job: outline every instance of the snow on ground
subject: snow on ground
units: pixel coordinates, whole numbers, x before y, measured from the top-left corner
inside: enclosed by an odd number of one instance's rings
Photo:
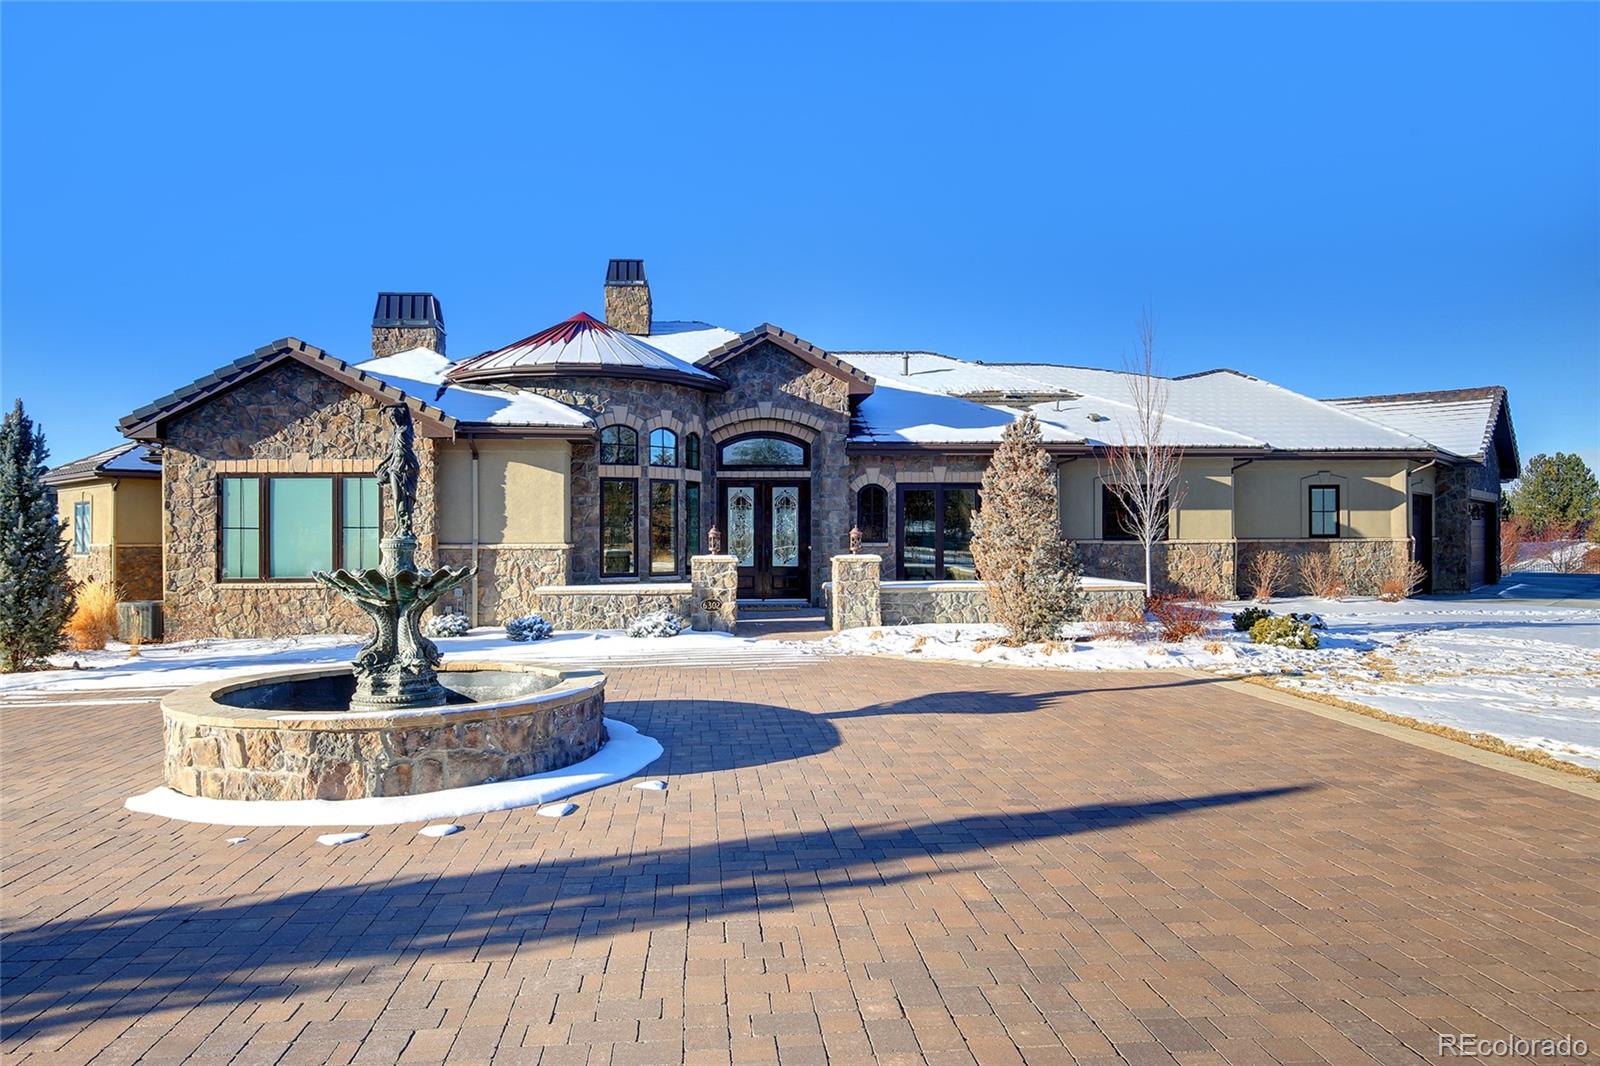
[[[509,780],[405,796],[336,800],[222,800],[184,795],[162,786],[125,801],[128,810],[187,821],[223,825],[274,826],[343,826],[427,822],[546,803],[626,779],[661,757],[663,749],[656,740],[617,720],[605,719],[608,741],[591,757],[561,769]],[[365,832],[318,837],[321,842],[335,845],[364,837]],[[563,815],[578,809],[571,803],[558,805]],[[541,815],[554,808],[543,807]]]
[[[1190,668],[1231,675],[1270,674],[1281,688],[1326,694],[1389,712],[1473,732],[1481,732],[1585,766],[1600,769],[1600,610],[1586,606],[1538,605],[1492,600],[1438,598],[1385,603],[1373,599],[1273,601],[1275,613],[1315,612],[1326,621],[1318,650],[1299,650],[1253,645],[1246,634],[1233,631],[1228,615],[1248,604],[1225,604],[1205,635],[1169,645],[1149,636],[1109,640],[1090,626],[1073,626],[1062,642],[1013,648],[995,642],[1000,627],[981,625],[920,625],[848,630],[820,642],[826,651],[1080,670]]]
[[[363,639],[349,634],[274,638],[229,640],[220,639],[143,645],[137,658],[129,659],[126,645],[114,643],[105,651],[67,653],[51,657],[52,670],[0,675],[0,706],[28,705],[30,699],[63,692],[119,692],[136,689],[161,689],[204,683],[245,674],[314,665],[348,664]],[[511,642],[500,628],[481,628],[462,638],[434,638],[447,660],[492,659],[580,667],[610,663],[632,665],[722,665],[735,669],[764,667],[816,653],[814,646],[802,643],[761,642],[720,633],[687,632],[671,638],[632,638],[619,631],[561,632],[543,641]]]

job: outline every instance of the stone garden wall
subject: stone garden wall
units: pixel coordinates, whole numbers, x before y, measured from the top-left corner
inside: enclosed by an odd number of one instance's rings
[[[872,555],[834,556],[832,581],[824,588],[833,630],[884,625],[943,624],[984,624],[992,621],[987,583],[980,581],[942,581],[938,582],[880,581],[877,557]],[[1144,599],[1142,584],[1091,577],[1082,579],[1085,618],[1114,618],[1130,612],[1143,615]]]
[[[1232,600],[1236,594],[1237,573],[1235,541],[1163,541],[1156,544],[1152,553],[1152,590],[1158,594],[1198,595]],[[1101,577],[1144,583],[1144,546],[1136,541],[1074,541],[1074,546],[1085,572]]]
[[[219,582],[219,479],[225,475],[372,473],[388,447],[388,431],[382,419],[369,415],[380,403],[296,362],[285,362],[177,416],[169,424],[163,455],[166,637],[170,640],[341,632],[367,633],[370,624],[352,603],[310,581]],[[435,537],[434,446],[419,433],[416,443],[421,468],[415,517],[419,567],[433,566]],[[385,489],[384,520],[393,512]]]
[[[533,612],[542,616],[559,631],[623,629],[645,615],[665,610],[685,619],[693,615],[692,586],[687,582],[553,586],[535,589]]]

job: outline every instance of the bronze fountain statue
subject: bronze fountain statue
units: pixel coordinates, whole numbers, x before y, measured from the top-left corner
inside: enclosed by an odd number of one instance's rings
[[[441,597],[476,574],[476,567],[417,570],[415,563],[414,513],[420,466],[415,450],[414,431],[409,408],[402,404],[384,408],[392,427],[389,450],[376,472],[388,487],[394,515],[393,535],[381,539],[378,568],[313,573],[315,580],[354,601],[374,622],[374,633],[352,662],[357,685],[349,706],[354,710],[379,710],[442,705],[447,697],[435,674],[442,658],[437,646],[421,632],[422,614]]]

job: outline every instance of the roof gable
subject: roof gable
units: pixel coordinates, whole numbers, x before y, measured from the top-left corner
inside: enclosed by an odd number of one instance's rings
[[[1436,447],[1460,457],[1482,461],[1492,446],[1503,480],[1520,476],[1520,460],[1506,389],[1497,385],[1480,387],[1329,399],[1326,403],[1423,438]]]
[[[157,440],[161,438],[163,422],[287,361],[293,361],[390,405],[403,402],[411,409],[421,428],[430,435],[453,436],[457,427],[457,420],[441,409],[405,392],[384,380],[354,367],[296,338],[289,337],[275,341],[138,409],[119,421],[119,431],[136,440]]]
[[[708,353],[698,364],[705,369],[714,370],[744,356],[764,342],[769,342],[793,355],[812,366],[846,382],[850,397],[863,397],[871,394],[875,386],[875,378],[821,348],[789,332],[769,323],[764,323]]]

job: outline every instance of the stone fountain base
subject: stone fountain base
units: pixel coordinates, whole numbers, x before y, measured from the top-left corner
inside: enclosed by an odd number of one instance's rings
[[[444,706],[378,711],[347,711],[356,680],[350,667],[327,667],[241,678],[179,690],[163,700],[166,785],[185,795],[238,800],[338,800],[411,795],[498,781],[559,769],[592,756],[604,744],[604,674],[593,670],[562,670],[528,664],[451,663],[437,671],[448,701]]]

